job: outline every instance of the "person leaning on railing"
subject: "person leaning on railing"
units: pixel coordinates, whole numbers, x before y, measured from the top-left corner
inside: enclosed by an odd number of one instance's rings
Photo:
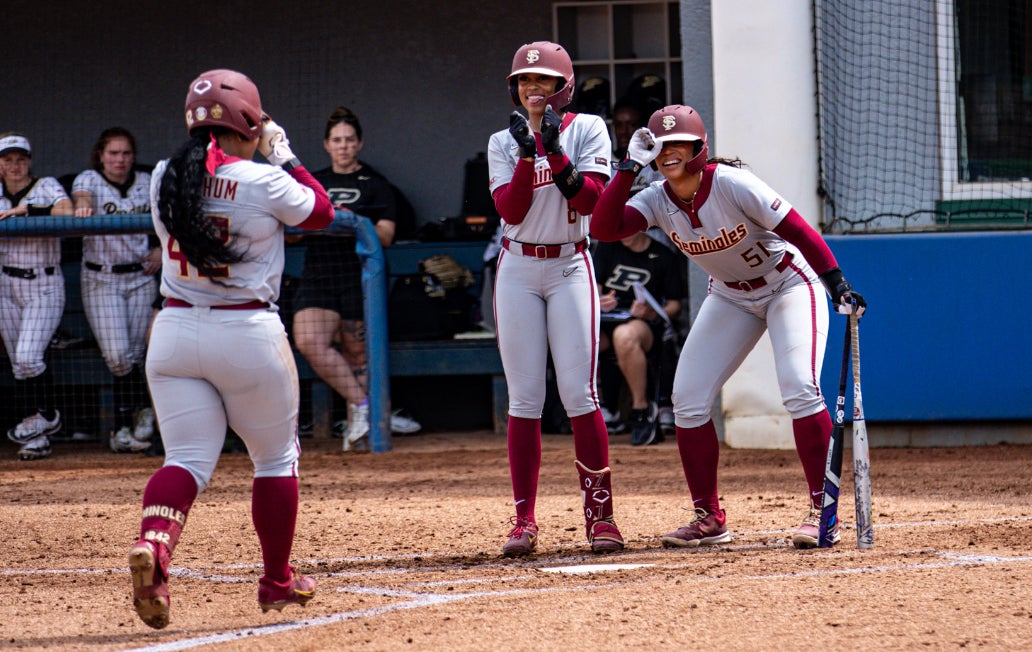
[[[20,423],[8,430],[8,438],[21,446],[17,454],[21,460],[41,459],[51,455],[50,437],[61,430],[62,420],[53,395],[53,382],[44,355],[62,317],[65,304],[65,286],[61,268],[61,248],[59,236],[5,238],[0,240],[0,328],[15,378],[14,402],[26,416]],[[0,167],[3,183],[0,198],[0,220],[13,216],[67,215],[73,213],[73,204],[58,180],[53,177],[36,177],[31,174],[32,146],[24,135],[14,132],[0,134]]]

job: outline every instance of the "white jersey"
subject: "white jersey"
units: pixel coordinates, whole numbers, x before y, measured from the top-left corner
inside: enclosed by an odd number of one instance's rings
[[[215,177],[205,176],[204,208],[209,217],[225,235],[228,245],[235,251],[244,253],[244,261],[225,267],[217,282],[198,275],[197,269],[188,263],[177,242],[169,234],[157,212],[159,190],[167,162],[163,160],[156,166],[151,183],[152,222],[163,246],[161,292],[164,297],[178,299],[196,306],[208,306],[246,303],[255,300],[274,303],[278,296],[284,263],[284,225],[296,226],[309,217],[315,205],[315,192],[296,181],[280,167],[246,160],[234,160],[219,166]]]
[[[31,269],[60,265],[61,257],[60,237],[55,236],[48,237],[13,237],[0,239],[0,263],[4,266]],[[0,195],[0,212],[20,205],[50,207],[62,200],[69,198],[61,184],[54,177],[44,177],[35,180],[28,188],[28,192],[14,202],[5,187]]]
[[[559,244],[580,241],[588,236],[590,216],[577,214],[553,182],[552,175],[546,156],[538,156],[535,163],[532,203],[525,218],[518,226],[501,221],[503,233],[509,240],[537,244]],[[596,115],[567,113],[564,117],[559,140],[564,151],[580,173],[597,172],[608,178],[610,174],[611,144],[608,127],[602,118]],[[490,137],[488,154],[491,192],[511,181],[519,158],[518,145],[507,129],[495,133]]]
[[[72,193],[89,192],[92,196],[92,209],[95,216],[118,214],[142,214],[150,212],[150,174],[137,171],[126,185],[119,186],[105,179],[101,173],[91,169],[80,173],[73,182]],[[103,265],[117,265],[141,262],[149,251],[148,234],[114,234],[99,236],[84,236],[83,241],[83,261]]]
[[[658,226],[668,233],[675,246],[716,280],[727,282],[753,279],[772,272],[786,250],[802,260],[797,249],[772,231],[793,208],[788,202],[752,173],[732,166],[710,164],[705,168],[700,187],[691,205],[679,200],[665,182],[655,183],[628,200],[628,205],[642,213],[650,226]]]

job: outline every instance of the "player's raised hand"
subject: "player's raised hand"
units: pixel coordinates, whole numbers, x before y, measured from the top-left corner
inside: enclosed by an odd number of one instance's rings
[[[863,296],[854,290],[844,277],[840,269],[836,267],[820,275],[831,296],[833,305],[838,313],[848,315],[855,311],[858,317],[863,315],[866,310],[867,305]]]
[[[264,115],[262,121],[262,131],[258,148],[261,154],[273,165],[283,166],[291,163],[298,165],[296,158],[289,145],[289,141],[283,128],[276,123],[271,117]]]
[[[519,154],[520,158],[536,158],[537,148],[536,138],[532,130],[526,117],[517,111],[513,111],[510,117],[510,122],[509,131],[519,147]]]
[[[619,167],[620,170],[629,170],[637,174],[644,167],[653,161],[658,155],[661,149],[657,147],[652,132],[646,127],[641,127],[633,133],[629,142],[625,161]]]
[[[542,143],[547,155],[560,155],[564,153],[563,149],[559,142],[559,133],[562,121],[561,116],[549,105],[548,105],[542,118],[541,125]]]

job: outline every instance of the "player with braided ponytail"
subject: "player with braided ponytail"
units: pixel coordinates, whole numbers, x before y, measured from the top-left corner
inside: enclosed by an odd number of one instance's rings
[[[163,249],[161,289],[165,304],[154,321],[145,367],[166,453],[163,467],[152,475],[144,491],[140,537],[129,552],[136,612],[149,627],[164,628],[169,622],[168,566],[193,502],[209,482],[222,449],[228,426],[245,442],[254,467],[251,513],[263,555],[264,573],[259,581],[258,602],[263,611],[310,601],[317,584],[289,565],[298,508],[298,375],[287,336],[276,305],[284,263],[284,226],[321,229],[333,220],[333,209],[325,190],[292,155],[284,131],[263,113],[257,89],[248,77],[232,70],[211,70],[193,80],[185,103],[189,139],[171,158],[156,165],[151,187],[154,225]],[[257,149],[273,166],[251,161]]]

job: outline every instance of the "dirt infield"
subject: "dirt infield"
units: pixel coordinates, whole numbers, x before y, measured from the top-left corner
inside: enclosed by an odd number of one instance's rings
[[[303,440],[301,507],[294,558],[300,569],[319,580],[319,593],[307,607],[262,614],[256,602],[260,554],[250,521],[250,464],[245,454],[224,454],[209,490],[198,498],[173,561],[171,625],[155,632],[138,620],[131,605],[126,553],[137,535],[141,491],[160,459],[106,453],[96,444],[57,444],[53,458],[33,463],[17,462],[10,443],[0,449],[0,649],[63,650],[183,649],[258,650],[400,649],[485,650],[538,648],[571,650],[716,648],[732,650],[813,649],[1028,649],[1032,634],[1032,446],[872,450],[875,549],[858,551],[853,528],[844,529],[842,544],[831,550],[795,551],[786,536],[804,515],[805,487],[795,452],[721,449],[720,488],[734,538],[729,545],[692,552],[662,549],[657,536],[687,521],[689,501],[674,442],[632,449],[624,436],[613,437],[611,456],[617,520],[629,544],[626,552],[601,558],[587,553],[570,437],[545,435],[539,504],[539,553],[528,560],[504,560],[499,554],[512,510],[504,438],[485,432],[396,437],[392,453],[343,455],[336,440]],[[853,521],[852,483],[845,480],[841,514],[847,526]]]

